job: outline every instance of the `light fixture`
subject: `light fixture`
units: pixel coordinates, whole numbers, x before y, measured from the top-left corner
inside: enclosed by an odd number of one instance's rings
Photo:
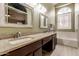
[[[34,8],[36,7],[38,11],[39,12],[44,14],[48,11],[47,10],[44,6],[39,3],[25,3]]]
[[[39,6],[37,6],[40,13],[46,13],[47,11],[47,10],[43,5],[39,4],[37,5]]]

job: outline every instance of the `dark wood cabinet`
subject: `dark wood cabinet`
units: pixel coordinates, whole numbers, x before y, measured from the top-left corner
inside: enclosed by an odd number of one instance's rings
[[[42,56],[42,48],[40,48],[34,52],[34,56]]]
[[[51,36],[49,36],[44,38],[43,39],[43,45],[50,41],[51,39],[52,41]]]
[[[52,52],[55,48],[57,44],[57,41],[56,34],[54,34],[50,36],[43,39],[43,47],[42,45],[43,50],[50,51],[52,50]]]
[[[56,33],[54,37],[55,41],[55,47],[57,44],[57,37]]]
[[[33,56],[33,52],[30,53],[25,56]]]
[[[55,48],[55,43],[54,42],[55,40],[52,36],[52,50],[56,49]]]
[[[57,38],[55,33],[53,36],[53,48],[54,50],[57,44]]]
[[[49,41],[45,44],[42,46],[42,49],[49,52],[52,51],[52,40]]]

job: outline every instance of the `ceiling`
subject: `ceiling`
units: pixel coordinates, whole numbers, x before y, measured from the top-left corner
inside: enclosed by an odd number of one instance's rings
[[[48,8],[46,9],[50,11],[52,8],[53,7],[58,3],[40,3],[46,8]]]

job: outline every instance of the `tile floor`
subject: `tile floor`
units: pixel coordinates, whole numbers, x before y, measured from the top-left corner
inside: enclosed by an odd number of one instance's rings
[[[51,51],[50,53],[46,52],[45,55],[46,56],[79,56],[79,48],[75,48],[62,45],[57,45],[55,50],[53,52]]]

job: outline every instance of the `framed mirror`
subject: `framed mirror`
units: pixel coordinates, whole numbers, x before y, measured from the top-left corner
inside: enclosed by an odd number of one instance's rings
[[[48,17],[42,14],[40,14],[39,18],[40,16],[40,25],[39,23],[40,27],[41,28],[48,28]]]
[[[4,11],[6,12],[4,14],[5,16],[4,16],[4,20],[1,20],[2,21],[0,25],[0,27],[32,27],[33,24],[32,23],[33,22],[33,8],[28,6],[27,4],[24,3],[5,3],[4,5],[1,6],[4,7]],[[5,7],[4,6],[5,6]],[[2,24],[3,23],[3,24]]]

